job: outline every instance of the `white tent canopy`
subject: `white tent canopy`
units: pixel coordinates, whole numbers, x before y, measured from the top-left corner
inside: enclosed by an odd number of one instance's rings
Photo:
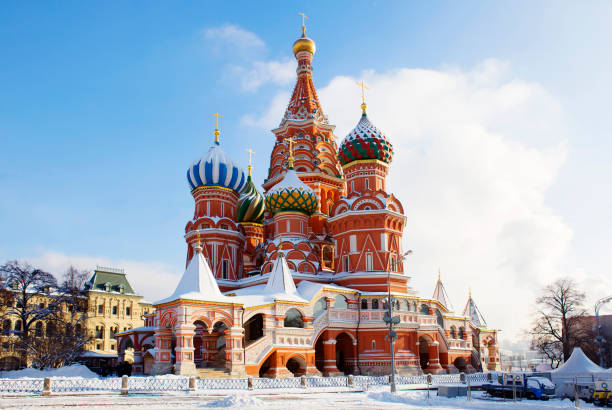
[[[604,372],[605,370],[590,360],[584,353],[580,347],[575,347],[569,359],[562,365],[553,371],[553,376],[578,375],[583,375],[587,374],[600,373]]]

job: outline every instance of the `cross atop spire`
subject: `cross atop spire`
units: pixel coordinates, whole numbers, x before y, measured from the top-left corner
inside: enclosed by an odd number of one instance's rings
[[[249,148],[245,151],[249,153],[248,174],[248,176],[251,176],[252,170],[252,155],[256,152]]]
[[[368,88],[362,80],[361,82],[357,82],[355,83],[361,87],[362,97],[362,102],[361,107],[363,115],[364,114],[366,114],[366,110],[367,106],[365,100],[365,91],[366,89],[369,90],[369,86]]]
[[[302,12],[299,13],[299,14],[302,18],[302,28],[303,36],[305,36],[306,27],[305,26],[305,19],[309,18]]]
[[[293,163],[294,159],[293,154],[293,144],[295,143],[295,139],[291,138],[285,138],[284,141],[287,141],[289,144],[289,150],[288,165],[289,169],[293,169]]]
[[[215,128],[214,132],[215,138],[215,143],[218,144],[219,144],[219,137],[220,133],[219,128],[219,118],[223,117],[217,112],[213,113],[211,115],[216,117],[215,122]]]

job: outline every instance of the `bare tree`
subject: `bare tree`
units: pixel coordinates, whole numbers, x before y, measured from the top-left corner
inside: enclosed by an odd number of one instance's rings
[[[585,294],[579,290],[575,281],[570,278],[562,278],[543,288],[541,296],[536,299],[537,313],[530,331],[532,349],[538,351],[549,359],[552,367],[557,367],[561,361],[569,358],[574,347],[579,346],[586,342],[586,335],[580,319],[585,316],[585,310],[583,306]]]

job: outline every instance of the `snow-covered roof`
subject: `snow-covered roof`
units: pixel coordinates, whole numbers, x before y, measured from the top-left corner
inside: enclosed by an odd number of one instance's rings
[[[554,375],[574,374],[600,373],[606,371],[605,370],[590,360],[584,353],[580,347],[575,347],[569,359],[562,365],[553,371]]]
[[[309,193],[314,195],[314,191],[307,185],[300,180],[295,170],[289,168],[285,174],[282,180],[273,187],[268,191],[267,195],[277,193],[285,189],[290,190],[297,190],[303,192]]]
[[[432,299],[437,300],[449,311],[453,311],[454,309],[452,305],[441,280],[438,273],[438,278],[435,289],[433,294]]]
[[[213,302],[236,303],[236,300],[222,294],[219,288],[216,280],[208,264],[202,254],[200,244],[194,245],[195,253],[191,260],[173,294],[167,298],[158,301],[153,304],[157,305],[181,299]]]
[[[463,316],[470,318],[471,323],[478,327],[486,327],[487,325],[486,321],[478,308],[475,303],[472,297],[470,292],[466,305],[462,313]]]
[[[278,257],[275,261],[273,268],[269,276],[265,289],[265,294],[282,294],[293,295],[297,293],[297,290],[292,276],[288,266],[283,252],[281,250]]]

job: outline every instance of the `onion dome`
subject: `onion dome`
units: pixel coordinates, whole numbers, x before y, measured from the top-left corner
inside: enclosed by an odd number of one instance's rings
[[[294,42],[293,47],[293,52],[295,57],[300,51],[306,51],[314,55],[316,51],[316,45],[314,41],[306,36],[305,31],[305,27],[303,24],[302,29],[302,35],[299,39]]]
[[[363,113],[361,119],[357,125],[344,139],[339,149],[338,156],[342,166],[357,160],[375,159],[390,164],[393,156],[393,149],[392,145],[381,131],[374,126],[369,120],[365,111],[365,104],[362,105]]]
[[[191,190],[205,186],[217,186],[230,189],[239,192],[245,184],[246,179],[243,169],[227,155],[220,146],[217,139],[214,144],[204,156],[193,163],[187,171],[187,179]]]
[[[317,209],[317,198],[315,192],[309,187],[301,181],[291,165],[282,180],[267,192],[265,202],[266,208],[273,214],[284,211],[294,211],[311,214]]]
[[[265,201],[264,196],[257,190],[255,185],[252,180],[249,165],[249,174],[246,183],[240,193],[240,197],[238,201],[238,205],[237,218],[238,222],[260,223],[264,220]]]

